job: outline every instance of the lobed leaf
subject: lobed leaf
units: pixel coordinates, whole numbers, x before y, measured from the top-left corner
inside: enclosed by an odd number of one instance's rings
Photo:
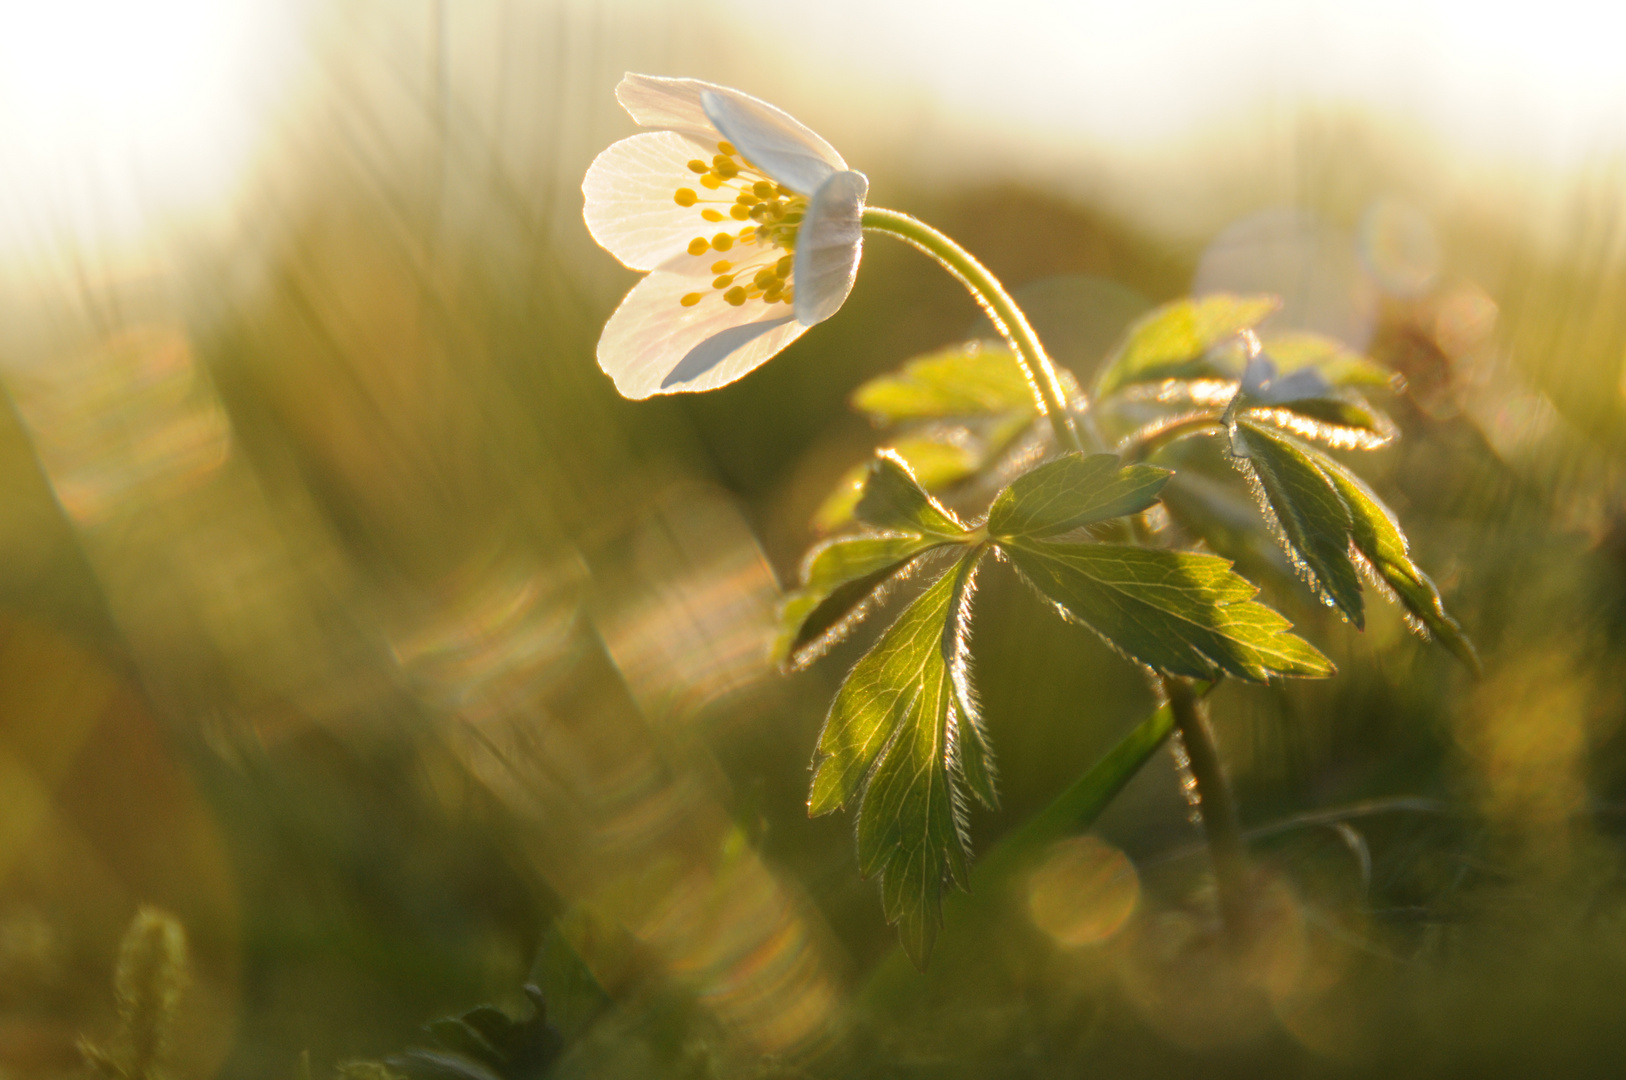
[[[1476,649],[1455,619],[1446,612],[1440,595],[1432,580],[1410,559],[1408,543],[1393,513],[1360,479],[1336,462],[1329,459],[1323,469],[1351,510],[1353,542],[1377,577],[1390,588],[1401,603],[1426,630],[1464,664],[1478,675],[1483,667]]]
[[[978,471],[984,465],[984,454],[961,439],[956,441],[924,435],[900,438],[886,448],[905,461],[911,473],[922,487],[929,491],[948,487]],[[849,522],[862,495],[870,467],[867,462],[855,466],[844,474],[834,489],[814,513],[813,524],[820,532],[830,532]]]
[[[1349,508],[1304,444],[1251,420],[1239,420],[1232,434],[1232,453],[1240,468],[1259,485],[1266,507],[1275,520],[1281,542],[1310,585],[1328,603],[1336,606],[1359,628],[1364,628],[1364,607],[1359,574],[1349,555],[1352,521]]]
[[[1358,395],[1347,391],[1335,391],[1324,395],[1281,401],[1265,406],[1247,408],[1244,415],[1289,431],[1298,436],[1341,449],[1373,450],[1387,445],[1397,437],[1398,431],[1387,415],[1376,409]]]
[[[1400,380],[1395,373],[1333,339],[1313,332],[1295,331],[1266,335],[1262,342],[1264,353],[1271,357],[1284,374],[1312,366],[1319,370],[1328,383],[1336,387],[1393,389]]]
[[[1104,366],[1096,387],[1096,399],[1105,398],[1123,387],[1136,383],[1224,374],[1207,359],[1210,350],[1245,330],[1255,327],[1281,305],[1277,297],[1266,295],[1242,296],[1220,293],[1198,298],[1184,298],[1159,307],[1136,322]]]
[[[1329,493],[1337,498],[1344,516],[1343,559],[1354,575],[1356,562],[1348,553],[1353,550],[1380,585],[1409,612],[1419,625],[1477,674],[1481,667],[1477,652],[1459,624],[1445,611],[1441,597],[1431,580],[1410,558],[1409,545],[1393,513],[1351,471],[1321,451],[1247,419],[1238,423],[1255,473],[1261,481],[1293,552],[1309,560],[1303,547],[1286,526],[1282,506],[1266,481],[1261,463],[1291,461],[1305,489],[1314,489],[1317,501]],[[1289,509],[1317,514],[1324,530],[1330,532],[1331,515],[1323,509],[1310,510],[1309,500],[1301,499]],[[1331,551],[1331,535],[1322,535],[1323,552]],[[1311,470],[1319,480],[1318,488],[1306,470]],[[1291,493],[1281,496],[1285,503],[1293,499]]]
[[[1272,675],[1324,677],[1333,673],[1334,666],[1310,644],[1290,632],[1291,622],[1254,599],[1256,587],[1232,571],[1230,562],[1216,556],[1162,549],[1021,539],[1001,545],[1023,577],[1066,615],[1086,625],[1123,653],[1164,673],[1209,679],[1225,674],[1262,683]]]
[[[988,519],[989,534],[998,537],[1051,537],[1094,523],[1139,512],[1151,506],[1172,472],[1150,465],[1122,466],[1117,455],[1071,453],[1027,471],[999,493],[992,504]]]
[[[924,966],[941,924],[941,903],[944,887],[967,882],[969,847],[960,817],[962,785],[987,804],[992,802],[992,774],[976,716],[965,711],[968,694],[956,692],[955,680],[964,678],[960,653],[972,579],[981,548],[971,550],[914,601],[855,666],[836,695],[820,738],[808,809],[813,816],[828,813],[860,797],[857,819],[858,858],[862,874],[881,874],[883,904],[888,921],[898,925],[902,945],[918,966]]]
[[[853,406],[885,424],[906,420],[1018,412],[1031,415],[1035,413],[1034,392],[1016,355],[1008,347],[990,342],[970,341],[913,359],[897,372],[871,379],[856,390],[851,399]]]
[[[922,488],[904,460],[895,453],[883,450],[871,461],[863,492],[854,510],[855,516],[866,523],[882,529],[912,532],[953,540],[963,539],[968,530],[953,515]]]
[[[830,643],[865,614],[877,591],[921,554],[939,545],[940,541],[917,536],[893,535],[863,535],[832,540],[812,549],[804,563],[801,587],[785,597],[779,608],[778,630],[772,652],[775,662],[799,667],[823,652],[822,646]]]

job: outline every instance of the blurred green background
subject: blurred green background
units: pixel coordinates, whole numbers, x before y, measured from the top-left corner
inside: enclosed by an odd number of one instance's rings
[[[1609,1075],[1626,1043],[1626,883],[1620,879],[1626,602],[1623,493],[1626,236],[1607,26],[1556,14],[1534,26],[1450,6],[1343,13],[1157,5],[1136,16],[1089,5],[781,8],[530,0],[109,5],[81,1],[7,15],[0,189],[0,915],[0,1078],[80,1075],[77,1041],[116,1030],[113,972],[120,936],[141,903],[173,912],[191,941],[191,981],[176,1015],[174,1078],[332,1076],[343,1062],[380,1061],[411,1077],[500,1076]],[[857,878],[849,819],[805,817],[808,764],[824,708],[864,633],[808,672],[782,677],[765,662],[775,600],[813,540],[813,510],[880,436],[845,401],[862,380],[979,331],[977,311],[952,280],[910,250],[875,239],[844,311],[745,380],[702,398],[621,401],[592,358],[599,327],[636,276],[594,247],[581,222],[579,181],[594,153],[633,130],[611,94],[626,69],[715,79],[772,100],[818,129],[872,180],[872,202],[917,214],[961,241],[1018,293],[1056,357],[1084,381],[1133,317],[1191,290],[1280,291],[1280,325],[1332,331],[1404,375],[1399,443],[1355,461],[1394,508],[1486,663],[1478,682],[1381,607],[1361,635],[1312,602],[1270,547],[1241,552],[1241,566],[1341,669],[1329,682],[1217,691],[1213,721],[1282,916],[1280,933],[1240,966],[1200,950],[1205,868],[1172,762],[1159,755],[1085,840],[979,895],[924,976],[900,970],[874,887]],[[984,575],[973,624],[977,677],[1002,778],[1003,808],[970,819],[981,851],[1049,802],[1150,708],[1141,675],[995,567]],[[424,1024],[486,1004],[527,1017],[538,985],[555,1029],[528,1057],[480,1065]]]

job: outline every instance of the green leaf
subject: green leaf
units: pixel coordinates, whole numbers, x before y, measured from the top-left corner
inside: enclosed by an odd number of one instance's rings
[[[1016,412],[1035,415],[1034,392],[1015,353],[1002,345],[973,340],[913,359],[897,372],[873,379],[860,386],[851,398],[853,406],[885,424],[903,420]]]
[[[810,550],[802,571],[803,586],[788,595],[781,604],[773,656],[776,662],[800,667],[815,658],[865,615],[878,590],[922,553],[941,543],[921,536],[847,536],[829,541]]]
[[[1416,621],[1417,627],[1435,638],[1476,674],[1482,668],[1475,648],[1456,621],[1445,611],[1439,592],[1430,579],[1410,558],[1409,546],[1394,514],[1348,469],[1325,453],[1247,420],[1240,422],[1256,473],[1263,482],[1262,460],[1291,458],[1314,470],[1328,491],[1337,497],[1347,517],[1345,544],[1350,545],[1363,557],[1375,580],[1382,584]]]
[[[1074,452],[1029,470],[1000,492],[989,511],[988,532],[995,537],[1049,537],[1104,520],[1141,512],[1156,502],[1158,493],[1173,473],[1150,465],[1122,466],[1116,454],[1084,455]]]
[[[1398,431],[1387,415],[1376,409],[1358,395],[1347,391],[1247,408],[1243,415],[1288,430],[1296,435],[1340,449],[1372,450],[1387,445],[1397,437]]]
[[[1185,298],[1161,306],[1137,321],[1107,362],[1097,383],[1096,398],[1103,398],[1132,383],[1223,374],[1207,360],[1207,352],[1245,330],[1254,327],[1281,306],[1278,298],[1267,295],[1241,296],[1220,293],[1198,298]]]
[[[972,577],[981,548],[972,550],[914,601],[855,666],[837,694],[820,737],[809,805],[811,815],[830,813],[860,795],[857,828],[859,866],[865,876],[880,873],[887,921],[898,924],[902,945],[918,966],[924,966],[941,924],[941,898],[946,886],[966,883],[969,847],[957,809],[962,783],[981,798],[984,782],[966,778],[964,752],[968,733],[976,733],[978,768],[987,769],[986,751],[974,716],[966,715],[953,681],[963,677],[963,657],[945,658],[946,624],[965,622]],[[962,635],[952,634],[956,651]]]
[[[1107,642],[1130,657],[1168,674],[1211,679],[1223,673],[1260,682],[1272,675],[1328,676],[1335,667],[1309,643],[1290,633],[1291,622],[1253,599],[1258,589],[1232,571],[1230,562],[1212,555],[1148,548],[1021,539],[1002,546],[1024,578],[1064,613],[1099,633]]]
[[[928,491],[948,487],[978,471],[984,465],[984,454],[965,441],[954,441],[926,436],[900,438],[887,448],[905,461],[919,484]],[[820,532],[830,532],[849,522],[863,492],[870,465],[866,461],[845,472],[833,492],[825,499],[813,516],[813,524]]]
[[[1280,372],[1285,375],[1307,366],[1317,367],[1330,385],[1343,387],[1382,389],[1394,389],[1400,380],[1396,374],[1332,338],[1310,332],[1287,332],[1265,336],[1262,341],[1263,350],[1276,364]]]
[[[1265,502],[1279,529],[1279,538],[1312,587],[1325,600],[1337,606],[1358,628],[1364,628],[1364,607],[1359,574],[1349,555],[1352,522],[1350,509],[1316,461],[1323,456],[1289,436],[1248,419],[1239,420],[1232,436],[1232,451],[1239,468],[1259,483]]]
[[[918,533],[956,541],[966,536],[967,530],[954,516],[923,489],[900,456],[883,449],[870,463],[864,490],[854,511],[858,519],[881,529]]]
[[[1477,651],[1458,623],[1446,611],[1434,582],[1410,559],[1408,543],[1393,513],[1362,481],[1339,464],[1329,459],[1322,469],[1335,486],[1351,511],[1354,543],[1379,579],[1387,585],[1414,619],[1464,664],[1478,675],[1482,667]]]

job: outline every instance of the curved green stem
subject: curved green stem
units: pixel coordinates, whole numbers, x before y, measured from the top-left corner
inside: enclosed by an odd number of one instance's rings
[[[1216,410],[1205,411],[1171,418],[1167,421],[1144,428],[1120,445],[1120,454],[1126,464],[1144,461],[1161,448],[1188,436],[1210,430],[1222,430],[1222,414]]]
[[[1018,356],[1034,391],[1041,412],[1048,417],[1059,446],[1082,452],[1084,448],[1067,403],[1067,396],[1055,369],[1027,318],[997,278],[978,260],[949,237],[909,215],[876,207],[865,207],[862,217],[862,228],[895,236],[930,255],[965,285]]]
[[[1185,764],[1195,785],[1196,806],[1200,813],[1215,878],[1218,905],[1223,923],[1234,946],[1244,946],[1249,939],[1251,930],[1251,902],[1246,848],[1234,797],[1224,772],[1202,702],[1190,685],[1181,679],[1164,675],[1161,680],[1183,745]]]

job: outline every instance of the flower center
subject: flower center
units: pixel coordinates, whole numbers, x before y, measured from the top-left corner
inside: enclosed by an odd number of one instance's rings
[[[698,158],[687,163],[689,170],[697,175],[702,192],[686,186],[677,187],[673,198],[680,207],[699,207],[698,216],[707,223],[741,223],[737,230],[697,236],[687,245],[689,254],[696,257],[731,251],[737,244],[750,250],[712,264],[712,292],[736,308],[752,301],[793,304],[795,294],[790,280],[797,232],[809,200],[774,182],[745,160],[729,142],[718,142],[718,152],[709,163]],[[681,306],[692,308],[708,296],[704,292],[691,292],[680,298]]]

